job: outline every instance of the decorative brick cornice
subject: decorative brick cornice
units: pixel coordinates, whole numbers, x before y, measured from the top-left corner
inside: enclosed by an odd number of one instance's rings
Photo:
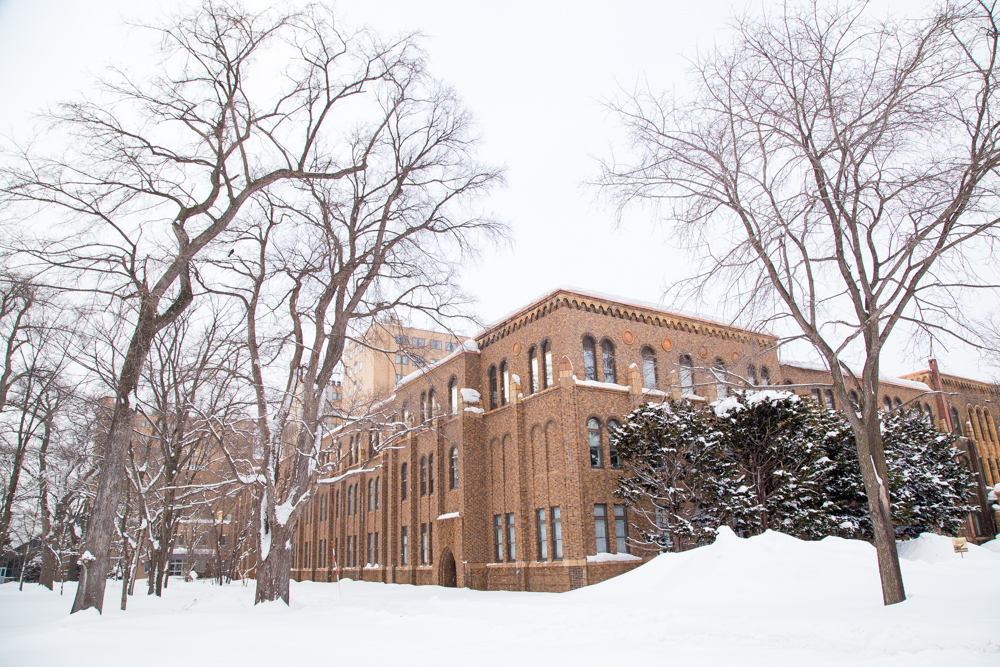
[[[623,320],[637,322],[678,331],[728,340],[735,340],[769,347],[776,340],[774,336],[698,318],[612,300],[565,289],[559,289],[524,308],[480,333],[475,338],[480,349],[484,349],[549,314],[563,308],[587,312]]]

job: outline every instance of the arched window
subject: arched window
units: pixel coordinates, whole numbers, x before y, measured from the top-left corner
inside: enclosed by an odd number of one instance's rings
[[[422,497],[427,495],[427,459],[425,455],[420,458],[420,494]]]
[[[348,486],[347,503],[347,515],[350,516],[354,514],[354,496],[355,490],[354,485]]]
[[[850,401],[855,410],[858,410],[860,405],[858,393],[854,390],[850,390],[849,395]]]
[[[374,479],[368,479],[368,511],[372,511],[374,508]]]
[[[933,427],[934,423],[934,416],[931,407],[928,403],[924,403],[924,411],[925,419],[928,425]]]
[[[450,451],[449,460],[449,485],[450,489],[458,489],[458,451],[457,447],[453,446]]]
[[[433,495],[434,491],[434,457],[433,453],[428,455],[428,493]]]
[[[952,423],[952,427],[953,433],[957,434],[958,436],[962,436],[964,434],[960,419],[959,414],[955,407],[951,406],[949,410]]]
[[[551,345],[548,341],[545,341],[542,346],[542,352],[544,371],[543,376],[544,388],[548,388],[554,386],[553,369]]]
[[[893,404],[895,408],[899,408],[902,407],[902,403],[901,399],[897,396],[893,398]]]
[[[489,370],[490,409],[496,409],[498,405],[498,394],[497,371],[496,366],[491,366]]]
[[[458,398],[459,396],[459,390],[457,378],[453,377],[449,380],[448,386],[450,414],[454,415],[458,414],[459,402]]]
[[[621,468],[620,460],[617,448],[617,439],[620,426],[618,422],[614,420],[609,420],[607,426],[609,449],[609,463],[612,468]]]
[[[694,383],[693,362],[690,355],[685,354],[680,356],[679,360],[680,380],[682,396],[689,396],[694,394]]]
[[[420,397],[420,410],[419,415],[421,424],[425,422],[427,418],[427,396],[426,392],[421,392]]]
[[[528,388],[530,393],[537,393],[540,389],[540,383],[537,352],[537,348],[533,346],[528,351],[528,362],[529,379]]]
[[[370,429],[367,433],[368,453],[368,458],[374,457],[376,449],[376,437]]]
[[[826,389],[823,394],[826,408],[831,410],[835,409],[835,405],[834,396],[832,390]]]
[[[605,340],[601,342],[603,381],[610,383],[617,383],[614,352],[614,347],[610,340]]]
[[[379,510],[380,506],[380,478],[376,476],[375,480],[374,493],[374,508]]]
[[[762,366],[760,370],[760,384],[763,386],[770,386],[770,372],[767,366]]]
[[[886,412],[890,412],[892,409],[892,401],[890,397],[886,396],[884,398],[883,396],[883,401],[884,407]]]
[[[435,393],[432,387],[428,392],[428,403],[427,405],[428,419],[433,420],[435,415],[436,410],[435,399]]]
[[[716,382],[716,395],[717,399],[724,399],[728,394],[728,389],[726,381],[725,361],[721,358],[716,358],[713,365],[712,372]]]
[[[601,429],[600,422],[595,418],[589,418],[587,425],[591,467],[602,467],[601,444]]]
[[[596,349],[594,340],[590,336],[583,338],[584,372],[585,380],[589,380],[596,381]]]
[[[500,401],[501,405],[507,405],[509,398],[509,368],[507,363],[505,360],[500,363],[500,379],[501,383],[500,390]]]
[[[407,500],[408,496],[408,467],[407,463],[403,463],[400,468],[400,484],[401,500]]]
[[[654,389],[657,383],[656,370],[656,358],[653,350],[648,346],[642,348],[641,352],[642,364],[642,372],[643,386],[648,389]]]
[[[759,382],[756,367],[752,364],[748,364],[747,369],[747,375],[749,381],[752,386],[757,386]]]

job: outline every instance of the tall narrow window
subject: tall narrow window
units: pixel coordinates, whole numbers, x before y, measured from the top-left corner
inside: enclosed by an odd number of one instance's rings
[[[354,486],[352,485],[348,487],[347,500],[347,515],[349,516],[353,515],[354,490]]]
[[[538,560],[547,560],[548,546],[546,511],[544,508],[537,510],[537,556]]]
[[[501,405],[506,405],[509,400],[509,370],[507,362],[503,361],[500,365],[500,401]]]
[[[436,397],[433,388],[428,391],[427,413],[428,419],[433,420],[435,416],[436,410]]]
[[[428,494],[434,494],[434,457],[433,453],[428,455]]]
[[[897,396],[898,397],[894,397],[893,402],[894,407],[899,409],[902,405],[901,399]]]
[[[590,418],[587,423],[588,429],[588,436],[591,467],[602,467],[601,452],[601,433],[600,422],[595,418]]]
[[[835,405],[833,393],[829,388],[824,391],[824,400],[826,408],[831,410],[835,409]]]
[[[859,396],[857,392],[852,389],[849,393],[849,399],[851,403],[855,410],[858,410],[860,405]]]
[[[408,557],[408,530],[406,526],[401,527],[400,540],[400,546],[401,550],[400,555],[400,564],[404,566],[409,564]]]
[[[374,481],[374,508],[379,510],[380,506],[380,478],[376,477]]]
[[[339,518],[340,514],[340,494],[338,489],[334,493],[334,518]]]
[[[693,362],[690,355],[685,354],[680,356],[679,361],[679,368],[682,396],[690,396],[694,394],[694,383]]]
[[[620,468],[620,462],[617,444],[618,430],[620,426],[615,420],[609,420],[607,424],[607,428],[609,447],[609,463],[612,468]]]
[[[748,364],[747,371],[748,379],[751,385],[757,386],[759,382],[756,367],[752,364]]]
[[[427,459],[425,455],[420,458],[420,496],[427,496]]]
[[[562,538],[561,511],[559,507],[551,507],[552,527],[552,533],[553,559],[560,559],[563,557]]]
[[[596,380],[596,349],[594,340],[589,337],[584,337],[583,342],[584,370],[585,380]]]
[[[547,341],[542,344],[542,352],[544,371],[543,376],[544,388],[548,388],[554,386],[552,353],[550,343]]]
[[[454,415],[458,414],[459,402],[459,390],[457,378],[452,377],[449,381],[448,387],[449,397],[449,402],[450,414]]]
[[[421,564],[424,565],[428,564],[428,527],[426,523],[421,523]]]
[[[433,523],[428,523],[428,537],[427,560],[428,564],[433,564],[433,555],[434,551],[433,546]]]
[[[717,399],[724,399],[728,394],[728,388],[726,382],[726,376],[725,363],[723,359],[717,358],[714,363],[712,371],[716,384],[716,393]]]
[[[511,513],[506,514],[507,536],[507,553],[509,561],[516,561],[515,533],[514,514]]]
[[[370,430],[367,432],[368,454],[369,459],[374,457],[376,452],[377,439],[377,435]]]
[[[496,409],[498,405],[498,393],[497,370],[496,366],[491,366],[489,370],[489,380],[490,402],[490,409]]]
[[[537,393],[540,389],[540,383],[538,363],[537,350],[535,347],[531,347],[528,352],[529,368],[529,389],[530,393]]]
[[[643,347],[641,351],[642,363],[642,370],[643,386],[648,389],[654,389],[657,383],[656,370],[656,361],[655,354],[650,347]]]
[[[627,536],[627,530],[626,509],[624,504],[614,504],[616,553],[620,554],[624,554],[628,553]]]
[[[763,386],[769,386],[771,383],[770,372],[767,366],[762,366],[760,370],[760,384]]]
[[[450,451],[449,460],[449,488],[453,490],[458,488],[458,451],[457,447],[453,446]]]
[[[306,541],[303,546],[303,568],[307,569],[310,568],[310,542]]]
[[[374,550],[372,563],[375,565],[379,565],[380,561],[380,556],[379,533],[375,531],[374,536]]]
[[[607,508],[605,504],[594,504],[594,523],[596,546],[596,553],[608,553],[608,535]]]
[[[427,419],[427,396],[426,392],[421,392],[420,399],[420,423],[424,423]]]
[[[401,500],[408,500],[408,467],[407,463],[403,463],[400,468],[400,492]]]
[[[617,383],[614,350],[613,344],[608,339],[601,342],[603,381],[609,383]]]
[[[327,516],[327,494],[321,494],[319,500],[319,521],[322,522],[326,520]]]
[[[374,479],[368,479],[368,511],[374,510]]]
[[[373,533],[367,533],[366,554],[365,560],[367,565],[373,564]]]
[[[961,423],[958,412],[955,407],[951,406],[949,409],[952,425],[953,434],[954,433],[960,436],[964,435]]]
[[[503,536],[502,515],[494,515],[495,557],[495,562],[502,562],[504,559]]]
[[[886,412],[890,412],[892,409],[892,401],[890,397],[887,396],[883,397],[883,402],[884,408]]]

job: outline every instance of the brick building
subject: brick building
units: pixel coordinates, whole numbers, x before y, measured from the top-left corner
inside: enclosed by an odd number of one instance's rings
[[[621,472],[607,430],[643,401],[683,397],[708,404],[727,391],[727,384],[829,384],[827,371],[802,365],[779,366],[774,336],[616,299],[560,288],[520,310],[418,371],[401,377],[391,393],[371,410],[377,417],[350,423],[323,442],[330,460],[340,461],[337,471],[321,481],[310,508],[300,520],[294,547],[293,578],[328,581],[334,577],[332,553],[336,552],[341,576],[372,581],[459,586],[488,590],[564,591],[601,581],[633,568],[652,555],[629,544],[630,511],[612,495]],[[886,380],[885,395],[896,404],[920,402],[929,387],[913,379]],[[827,401],[820,386],[818,400]]]

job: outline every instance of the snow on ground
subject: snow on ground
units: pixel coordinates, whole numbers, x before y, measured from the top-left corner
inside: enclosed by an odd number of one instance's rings
[[[274,603],[253,607],[253,585],[214,586],[209,582],[171,582],[162,599],[134,595],[126,613],[117,610],[120,587],[109,584],[104,617],[93,611],[68,616],[74,589],[67,584],[65,597],[31,584],[19,593],[15,582],[0,586],[0,665],[213,665],[401,664],[432,665],[779,665],[1000,665],[1000,554],[971,544],[964,559],[951,552],[950,539],[927,535],[900,548],[908,601],[883,608],[873,548],[866,543],[832,538],[810,543],[772,532],[745,541],[724,530],[714,545],[679,554],[666,554],[631,572],[598,585],[563,594],[491,592],[357,582],[292,584],[292,606]]]

